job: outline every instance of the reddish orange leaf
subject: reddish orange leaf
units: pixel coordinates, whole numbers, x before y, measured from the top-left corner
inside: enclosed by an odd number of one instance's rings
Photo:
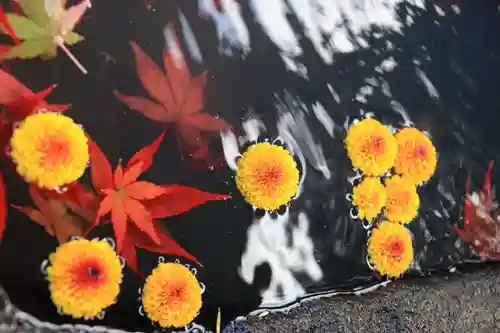
[[[126,168],[130,168],[134,163],[142,162],[142,172],[145,172],[151,166],[153,158],[157,151],[164,137],[167,128],[164,128],[160,136],[151,144],[143,148],[136,153],[129,161]]]
[[[92,182],[95,190],[98,192],[102,191],[103,189],[112,188],[114,184],[113,183],[113,175],[110,163],[104,154],[98,146],[89,138],[88,139],[89,153],[90,157],[91,173]]]
[[[120,253],[120,254],[125,261],[127,265],[132,271],[138,275],[142,276],[143,275],[138,269],[138,265],[136,251],[134,244],[128,235],[130,228],[128,228],[127,235],[124,240],[123,243],[122,249]]]
[[[143,164],[142,162],[138,162],[138,163],[133,164],[129,167],[126,170],[121,183],[119,183],[115,184],[116,188],[123,188],[135,182],[142,173],[142,168]]]
[[[160,240],[156,234],[151,215],[147,209],[138,201],[127,196],[122,197],[122,201],[128,216],[135,224],[138,228],[146,233],[155,243],[159,244]]]
[[[174,29],[169,28],[169,34],[172,38],[172,43],[171,47],[174,48],[175,55],[166,47],[163,52],[164,68],[168,78],[173,94],[175,102],[179,105],[183,104],[185,91],[189,86],[191,80],[191,76],[188,69],[183,56],[180,51],[180,47]]]
[[[159,186],[149,182],[143,181],[138,181],[129,185],[124,189],[129,197],[139,200],[144,200],[153,199],[165,193],[166,189],[162,186]]]
[[[12,206],[22,212],[34,221],[44,227],[49,234],[56,237],[59,243],[63,243],[68,241],[71,236],[84,236],[90,223],[76,216],[69,211],[66,202],[60,199],[51,197],[44,197],[40,191],[35,186],[30,186],[29,191],[30,196],[33,202],[38,209],[35,209],[30,207]]]
[[[123,179],[124,173],[121,160],[119,161],[114,173],[114,183],[116,187],[117,188],[122,188]]]
[[[5,185],[2,173],[0,171],[0,241],[2,238],[6,227],[7,219],[7,204],[6,189],[6,185]]]
[[[141,248],[150,252],[183,257],[199,264],[199,260],[184,249],[177,243],[173,239],[167,229],[163,226],[161,222],[157,221],[154,224],[156,232],[160,240],[160,245],[153,243],[144,233],[134,226],[131,226],[127,232],[127,237],[134,243],[135,247]]]
[[[111,211],[111,218],[115,234],[117,246],[117,251],[121,252],[127,228],[127,214],[126,207],[122,199],[119,199],[116,194],[112,194],[107,196],[105,200],[110,197],[113,204]]]
[[[229,195],[211,193],[202,191],[195,188],[178,185],[167,185],[163,187],[166,189],[166,193],[154,199],[145,201],[144,204],[153,218],[164,218],[181,214],[207,202],[207,201],[224,200],[231,198]]]

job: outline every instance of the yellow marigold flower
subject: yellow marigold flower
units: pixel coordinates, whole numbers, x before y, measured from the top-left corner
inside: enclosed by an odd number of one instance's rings
[[[358,185],[353,190],[353,204],[357,206],[358,212],[358,216],[365,219],[369,222],[372,222],[375,217],[377,217],[386,203],[386,197],[385,188],[382,184],[379,178],[367,177]]]
[[[386,207],[384,213],[385,216],[389,221],[394,222],[407,223],[414,219],[417,215],[420,203],[419,197],[415,185],[407,178],[396,175],[386,180],[385,185],[387,198]]]
[[[404,128],[398,132],[395,136],[398,146],[398,152],[395,165],[395,172],[411,179],[417,186],[429,180],[434,173],[437,165],[437,155],[436,150],[430,139],[422,132],[414,128]]]
[[[147,278],[143,289],[142,298],[144,312],[153,322],[158,322],[161,327],[182,327],[187,325],[197,316],[202,305],[202,291],[199,282],[191,271],[186,267],[180,264],[174,263],[160,263]]]
[[[406,228],[400,224],[383,221],[373,230],[368,242],[368,260],[381,275],[392,277],[397,277],[403,274],[410,266],[413,260],[413,248],[411,236]]]
[[[242,194],[248,202],[258,208],[266,210],[275,210],[287,203],[294,197],[298,189],[299,173],[296,163],[290,153],[280,146],[265,142],[252,145],[243,155],[237,163],[236,178],[236,184]]]
[[[92,319],[115,302],[120,289],[120,285],[122,278],[122,267],[118,257],[110,244],[102,240],[92,240],[80,239],[70,241],[59,246],[55,252],[49,256],[49,266],[46,271],[50,285],[50,292],[53,303],[60,308],[61,312],[76,318]]]
[[[28,183],[35,183],[42,188],[54,189],[58,187],[75,181],[83,175],[89,159],[87,140],[83,129],[70,118],[61,114],[48,112],[41,112],[29,116],[15,129],[10,143],[12,160],[17,164],[17,171]]]
[[[397,153],[397,146],[396,141],[390,130],[375,119],[365,119],[350,126],[345,140],[347,152],[353,166],[359,169],[365,174],[371,176],[377,176],[386,172],[394,166]]]

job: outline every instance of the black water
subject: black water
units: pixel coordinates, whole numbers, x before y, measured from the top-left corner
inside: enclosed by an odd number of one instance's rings
[[[160,125],[131,110],[112,95],[114,89],[130,95],[147,96],[138,80],[129,42],[134,40],[159,64],[165,43],[162,31],[166,23],[174,22],[179,29],[178,8],[188,17],[203,53],[203,64],[192,63],[192,72],[209,71],[208,89],[212,97],[206,104],[206,113],[218,114],[241,133],[243,119],[258,117],[268,127],[263,136],[274,138],[278,135],[277,122],[278,110],[284,107],[298,119],[302,115],[315,143],[322,147],[330,179],[313,167],[309,158],[302,195],[291,204],[287,241],[293,243],[291,235],[298,227],[301,213],[309,218],[308,234],[314,245],[313,255],[323,274],[321,281],[314,281],[306,269],[292,274],[308,294],[373,285],[381,280],[365,264],[366,232],[358,221],[351,221],[345,194],[352,190],[346,179],[354,173],[343,146],[346,119],[359,118],[362,111],[374,113],[380,122],[401,127],[403,120],[390,104],[397,100],[404,108],[416,127],[431,134],[439,155],[438,168],[430,182],[420,190],[421,206],[418,218],[409,225],[414,237],[416,265],[408,274],[425,275],[435,270],[443,270],[474,257],[469,248],[458,241],[447,225],[460,219],[467,171],[471,171],[475,186],[480,186],[488,161],[497,159],[500,144],[497,127],[500,104],[500,13],[494,1],[482,0],[462,1],[459,15],[450,10],[443,17],[430,5],[424,10],[405,3],[396,9],[403,19],[409,9],[415,13],[412,26],[404,25],[400,32],[384,31],[375,25],[364,33],[369,46],[348,54],[335,54],[333,64],[327,66],[316,52],[296,17],[289,17],[300,40],[304,54],[296,58],[308,69],[308,80],[285,69],[277,47],[257,23],[247,2],[240,1],[243,17],[250,32],[251,50],[243,57],[234,50],[232,57],[218,51],[219,40],[211,21],[198,17],[196,1],[153,1],[155,11],[148,10],[145,2],[139,0],[97,1],[77,29],[87,40],[71,48],[90,73],[83,76],[63,54],[53,61],[28,60],[11,64],[12,73],[33,90],[40,90],[53,83],[60,85],[49,98],[50,102],[74,104],[67,114],[84,126],[112,162],[129,157],[138,149],[154,140],[162,130]],[[203,263],[198,276],[207,287],[203,310],[196,322],[213,329],[217,307],[221,307],[224,323],[258,308],[262,294],[271,280],[272,267],[265,263],[257,267],[252,284],[245,282],[238,272],[247,242],[247,230],[252,224],[252,208],[238,195],[231,170],[225,165],[214,170],[187,168],[171,130],[159,150],[152,167],[143,177],[160,184],[181,184],[212,192],[233,194],[231,201],[209,203],[165,222],[175,239]],[[40,264],[58,245],[41,227],[11,209],[9,214],[7,231],[0,247],[0,284],[5,287],[13,303],[42,320],[58,324],[72,321],[59,315],[50,301],[47,284],[39,270]],[[142,282],[127,270],[118,304],[109,308],[105,320],[91,323],[130,330],[151,330],[150,322],[138,314],[137,291]],[[30,205],[25,186],[7,173],[9,203]],[[356,94],[369,78],[389,84],[392,97],[385,95],[381,83],[364,102],[355,101]],[[333,140],[310,111],[315,102],[321,103],[334,123]],[[139,251],[140,265],[146,273],[155,267],[157,256]],[[440,96],[432,97],[417,73],[417,68],[424,72]],[[380,73],[375,68],[391,56],[397,64],[392,71]],[[216,140],[214,154],[222,154],[222,146]],[[339,99],[333,98],[327,83],[337,92]],[[308,109],[292,106],[300,100]],[[496,184],[500,171],[497,167],[493,177]],[[103,227],[95,234],[105,234],[110,231]],[[102,51],[115,58],[108,62]]]

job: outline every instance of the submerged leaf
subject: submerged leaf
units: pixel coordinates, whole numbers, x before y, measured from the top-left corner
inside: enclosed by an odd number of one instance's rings
[[[6,227],[7,219],[7,204],[6,189],[6,185],[5,185],[2,173],[0,171],[0,242],[2,238]]]
[[[63,200],[49,197],[44,197],[42,194],[37,188],[30,186],[29,193],[32,200],[38,210],[30,207],[16,206],[12,206],[22,212],[34,221],[44,227],[49,234],[57,238],[59,243],[63,243],[68,241],[70,237],[77,236],[84,236],[90,223],[73,214],[68,210],[68,206]]]

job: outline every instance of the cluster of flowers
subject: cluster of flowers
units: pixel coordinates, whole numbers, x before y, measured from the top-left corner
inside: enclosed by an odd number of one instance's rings
[[[123,276],[122,271],[122,260],[114,250],[114,244],[106,240],[95,239],[91,240],[77,238],[61,245],[50,256],[44,267],[44,272],[47,276],[52,300],[62,314],[85,319],[101,318],[107,308],[116,302]],[[141,300],[143,313],[153,321],[158,323],[162,327],[182,327],[187,325],[197,316],[202,304],[202,294],[204,290],[195,276],[196,272],[179,263],[168,263],[160,261],[158,265],[147,278],[142,291]]]
[[[409,267],[413,259],[413,247],[410,232],[401,224],[406,224],[413,220],[417,215],[420,203],[417,188],[429,180],[435,172],[437,161],[436,151],[430,139],[422,132],[414,128],[403,128],[393,134],[390,129],[374,119],[368,118],[350,125],[345,141],[347,152],[354,168],[359,169],[363,175],[362,181],[353,188],[352,201],[357,210],[357,216],[367,222],[370,233],[368,244],[368,261],[380,274],[392,277],[401,276]]]

